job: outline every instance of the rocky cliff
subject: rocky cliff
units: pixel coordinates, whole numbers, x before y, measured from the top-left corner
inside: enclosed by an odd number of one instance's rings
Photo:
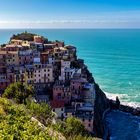
[[[99,88],[98,84],[95,84],[96,96],[94,110],[94,132],[97,137],[103,138],[104,132],[104,128],[103,115],[105,110],[109,108],[109,98],[108,100],[104,92]]]

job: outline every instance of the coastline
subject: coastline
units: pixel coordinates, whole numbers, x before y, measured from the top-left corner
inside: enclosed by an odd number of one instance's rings
[[[129,101],[131,102],[127,101],[124,101],[120,98],[128,96],[127,97],[129,96],[126,94],[112,93],[108,93],[110,92],[103,91],[106,95],[108,99],[113,100],[115,100],[116,96],[118,96],[120,100],[121,104],[121,105],[128,106],[135,108],[136,108],[140,107],[140,103],[136,102]]]
[[[124,106],[122,101],[120,105],[119,103],[119,107],[116,101],[115,103],[115,100],[113,100],[109,99],[109,94],[110,94],[111,98],[112,96],[112,95],[116,97],[117,96],[122,95],[120,94],[111,94],[103,91],[95,82],[94,80],[94,76],[92,76],[92,74],[90,70],[89,70],[87,65],[85,65],[84,60],[78,59],[81,61],[75,61],[75,65],[76,64],[82,63],[81,64],[79,67],[83,69],[84,73],[87,75],[87,79],[89,83],[92,83],[96,85],[95,88],[96,93],[95,110],[95,119],[94,123],[97,123],[93,125],[96,127],[93,129],[97,129],[94,131],[99,137],[103,137],[104,133],[104,130],[102,129],[106,129],[102,126],[104,126],[103,118],[104,114],[105,111],[110,108],[113,109],[114,109],[114,106],[116,110],[119,109],[119,110],[124,112],[131,113],[131,114],[136,116],[140,116],[140,110],[137,105],[136,109],[133,105],[132,107],[127,104],[125,105]],[[100,128],[95,128],[98,127]]]
[[[92,32],[89,32],[90,33],[91,33],[90,36],[87,36],[89,38],[89,41],[84,41],[84,42],[81,42],[79,38],[77,38],[78,41],[75,41],[75,39],[72,39],[77,37],[80,36],[80,38],[82,37],[86,37],[81,34],[84,33],[83,31],[76,32],[76,34],[71,37],[71,34],[73,31],[61,30],[61,34],[59,34],[59,36],[56,34],[56,31],[51,29],[48,31],[48,29],[45,29],[43,32],[42,30],[40,31],[40,29],[31,29],[32,32],[36,32],[42,35],[48,36],[49,38],[51,38],[51,41],[52,39],[58,38],[59,40],[65,40],[67,44],[69,44],[72,43],[73,45],[77,46],[78,50],[77,54],[78,54],[78,57],[82,58],[82,59],[85,59],[85,62],[88,66],[90,68],[90,70],[93,74],[94,75],[94,71],[95,71],[97,70],[100,71],[100,69],[98,70],[98,68],[101,68],[97,65],[97,68],[95,67],[96,65],[91,64],[94,63],[94,61],[91,61],[91,59],[97,59],[97,61],[96,64],[98,64],[101,65],[102,68],[102,61],[105,61],[103,59],[99,59],[103,57],[100,57],[102,55],[106,54],[106,57],[108,56],[108,52],[103,52],[101,46],[102,44],[98,43],[99,42],[98,39],[101,39],[101,41],[100,42],[103,41],[103,44],[105,39],[107,39],[107,45],[105,45],[105,48],[111,44],[108,43],[108,37],[110,37],[110,35],[112,35],[112,32],[115,36],[113,36],[113,40],[117,41],[118,39],[117,39],[115,34],[118,32],[119,33],[119,36],[118,37],[119,38],[119,41],[120,43],[124,43],[124,41],[126,42],[126,47],[128,48],[128,52],[131,48],[129,48],[129,46],[127,47],[127,40],[124,38],[126,35],[125,32],[123,32],[121,30],[116,32],[116,31],[111,31],[109,35],[108,32],[105,32],[107,34],[107,38],[104,39],[102,39],[102,36],[99,34],[102,33],[104,38],[104,32],[101,30],[102,32],[99,32],[98,30],[96,32],[94,31],[93,33]],[[124,91],[124,90],[122,92],[119,91],[119,88],[117,88],[118,86],[115,88],[118,89],[118,91],[114,89],[113,87],[110,85],[110,83],[107,83],[107,85],[104,86],[111,86],[112,87],[112,90],[105,90],[106,91],[110,92],[114,94],[112,96],[121,96],[122,97],[123,95],[116,95],[118,93],[124,94],[125,96],[124,97],[125,99],[123,99],[123,103],[122,104],[129,105],[129,106],[134,106],[134,107],[137,107],[138,105],[137,103],[135,103],[135,95],[138,95],[139,94],[132,91],[133,95],[131,96],[130,94],[130,98],[132,97],[133,99],[129,99],[129,97],[127,97],[127,95],[125,95],[125,94],[129,94],[129,92],[127,90]],[[99,81],[100,79],[105,81],[108,81],[109,79],[111,79],[110,77],[102,77],[101,78],[99,77],[99,80],[97,79],[98,78],[98,73],[95,72],[95,76],[94,76],[96,80],[96,81],[99,83],[101,82]],[[90,55],[89,57],[87,53],[86,49],[83,48],[84,46],[86,46],[86,44],[89,45],[86,47],[91,46],[91,47],[87,48],[87,50],[90,50],[92,54],[93,51],[94,55]],[[12,31],[15,34],[16,32],[25,31],[25,29],[16,29],[14,31],[13,30]],[[90,36],[92,36],[95,37],[96,40],[95,41],[93,46],[91,46],[94,43],[90,40]],[[135,35],[135,32],[132,31],[132,32],[129,31],[128,33],[128,36],[131,32],[132,36],[129,36],[135,38],[135,36],[132,35]],[[88,60],[91,61],[91,63],[86,63],[86,57],[88,58],[91,58],[91,59]],[[4,31],[2,33],[5,34],[5,36],[9,36],[10,35],[10,33],[8,33],[8,31],[6,33]],[[106,68],[111,68],[109,67],[110,65],[107,64],[107,66],[105,68],[103,68],[103,71],[107,72],[105,70]],[[5,40],[5,44],[7,41],[6,41],[7,39],[4,38],[4,39],[1,39],[4,40],[4,41],[0,41],[4,43]],[[98,35],[99,37],[97,37],[95,36],[95,33]],[[107,61],[106,62],[109,62],[109,59],[107,59],[105,58]],[[99,73],[99,75],[104,74],[104,73],[101,73],[101,72]],[[96,47],[98,45],[101,50]],[[120,31],[123,34],[120,36]],[[101,63],[99,63],[99,60],[102,60]],[[113,54],[113,52],[110,52],[110,54]],[[94,56],[93,58],[91,58],[91,56]],[[88,35],[88,32],[85,33]],[[136,38],[136,41],[139,40]],[[116,46],[113,43],[114,47]],[[116,52],[116,55],[119,54]],[[115,60],[111,60],[111,61],[115,61],[116,62]],[[70,34],[66,36],[66,34]],[[134,46],[138,47],[134,44]],[[124,47],[122,46],[122,50]],[[108,72],[111,75],[111,73],[110,72]],[[102,90],[102,86],[100,86]],[[85,56],[84,54],[86,54],[86,57]],[[139,35],[139,32],[138,32],[138,35]],[[99,44],[96,44],[96,42]],[[139,44],[139,42],[136,43]],[[83,52],[86,52],[83,54]],[[136,54],[132,52],[133,54]],[[137,81],[139,81],[138,78]],[[103,88],[103,89],[106,89],[106,88]],[[84,40],[83,38],[81,39]],[[112,45],[110,47],[112,47]],[[137,77],[137,75],[135,77]],[[107,78],[109,78],[108,80]],[[132,96],[134,96],[134,98]],[[124,102],[124,100],[126,101]],[[139,102],[138,100],[137,102]],[[5,37],[8,38],[8,37]],[[129,44],[132,45],[132,44]],[[132,83],[133,83],[133,80]],[[122,99],[121,102],[122,102]],[[123,37],[123,39],[122,38]],[[86,38],[85,39],[86,40]],[[114,48],[113,49],[114,50]],[[102,71],[102,69],[101,70]]]

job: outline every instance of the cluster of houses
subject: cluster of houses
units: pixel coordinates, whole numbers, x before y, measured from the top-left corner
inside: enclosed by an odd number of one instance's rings
[[[65,45],[64,42],[58,41],[44,41],[43,37],[35,35],[32,41],[13,39],[11,39],[9,43],[4,46],[0,48],[0,94],[2,94],[9,84],[19,81],[24,84],[30,84],[34,86],[35,92],[35,97],[37,102],[45,102],[50,104],[53,110],[57,114],[57,118],[62,120],[70,116],[74,116],[79,118],[83,123],[88,131],[91,132],[93,131],[94,112],[94,108],[95,92],[94,84],[89,83],[87,79],[87,75],[84,71],[85,66],[83,60],[77,59],[76,54],[76,48],[70,45]]]

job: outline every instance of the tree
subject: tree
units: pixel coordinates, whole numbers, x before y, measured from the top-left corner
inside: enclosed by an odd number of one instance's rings
[[[87,133],[87,129],[86,131],[85,127],[80,120],[74,117],[70,117],[68,118],[67,118],[65,122],[59,122],[53,126],[55,130],[59,131],[59,132],[63,133],[63,135],[67,137],[71,137],[79,135],[83,135],[83,136],[85,135],[86,137]]]
[[[50,124],[54,116],[54,112],[53,114],[51,108],[48,104],[42,102],[42,103],[39,104],[34,102],[33,100],[32,102],[28,102],[27,105],[27,107],[38,120],[45,125],[46,125]]]
[[[32,86],[24,85],[22,83],[18,82],[16,83],[14,83],[7,87],[7,88],[2,96],[9,99],[14,99],[19,103],[24,103],[24,104],[26,103],[26,99],[34,94],[34,90]]]
[[[66,119],[67,130],[66,131],[66,135],[70,136],[71,135],[79,135],[79,134],[83,135],[87,132],[86,131],[85,127],[80,120],[74,117],[70,117]]]

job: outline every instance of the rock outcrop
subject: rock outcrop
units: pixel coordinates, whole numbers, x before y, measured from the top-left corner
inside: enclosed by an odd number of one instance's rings
[[[104,126],[103,115],[106,109],[107,110],[109,107],[109,98],[108,100],[105,94],[99,87],[97,84],[95,84],[96,96],[94,110],[94,132],[97,137],[103,138],[104,132]]]
[[[138,107],[136,108],[124,105],[120,105],[120,106],[119,110],[127,113],[130,113],[135,116],[140,116],[140,108]]]

